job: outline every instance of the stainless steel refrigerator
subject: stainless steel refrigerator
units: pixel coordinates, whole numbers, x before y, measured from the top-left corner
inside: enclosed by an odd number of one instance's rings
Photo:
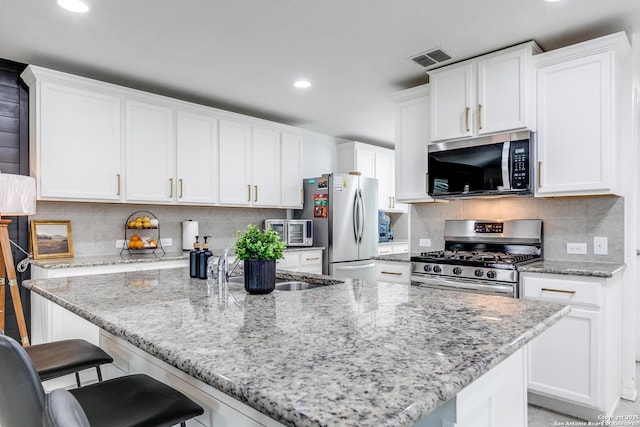
[[[348,174],[333,173],[314,178],[304,179],[304,209],[294,211],[296,218],[313,219],[313,246],[322,246],[326,248],[323,260],[323,273],[338,277],[349,277],[373,280],[375,276],[375,263],[371,258],[377,254],[378,232],[378,179]]]

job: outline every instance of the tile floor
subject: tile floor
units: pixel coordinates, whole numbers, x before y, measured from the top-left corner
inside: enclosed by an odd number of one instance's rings
[[[562,426],[573,425],[577,426],[584,425],[601,425],[594,423],[590,424],[582,420],[562,414],[557,413],[541,408],[529,405],[528,412],[528,427],[539,427]],[[640,416],[640,397],[637,401],[633,402],[621,399],[614,413],[614,416],[632,415],[636,415]],[[640,420],[622,420],[618,423],[612,422],[611,425],[624,425],[640,427]],[[636,376],[639,390],[640,388],[640,363],[636,363]]]

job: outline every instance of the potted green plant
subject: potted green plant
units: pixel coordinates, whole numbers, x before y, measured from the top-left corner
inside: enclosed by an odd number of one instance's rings
[[[285,247],[284,243],[280,241],[278,233],[271,229],[270,227],[263,231],[260,231],[257,226],[250,224],[244,234],[238,231],[238,238],[235,243],[234,250],[236,257],[244,262],[244,283],[246,291],[253,294],[264,294],[272,292],[275,288],[275,282],[276,260],[282,258]]]

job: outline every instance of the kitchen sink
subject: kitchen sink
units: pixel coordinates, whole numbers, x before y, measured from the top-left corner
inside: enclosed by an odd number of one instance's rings
[[[286,291],[293,291],[306,290],[324,286],[325,285],[300,281],[281,279],[276,279],[276,283],[275,290]],[[234,276],[229,278],[229,283],[240,283],[244,284],[244,276]]]

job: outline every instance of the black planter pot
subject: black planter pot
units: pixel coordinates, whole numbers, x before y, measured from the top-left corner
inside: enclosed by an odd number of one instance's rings
[[[271,292],[275,289],[276,269],[276,260],[244,260],[244,285],[247,292],[251,294],[267,294]]]

